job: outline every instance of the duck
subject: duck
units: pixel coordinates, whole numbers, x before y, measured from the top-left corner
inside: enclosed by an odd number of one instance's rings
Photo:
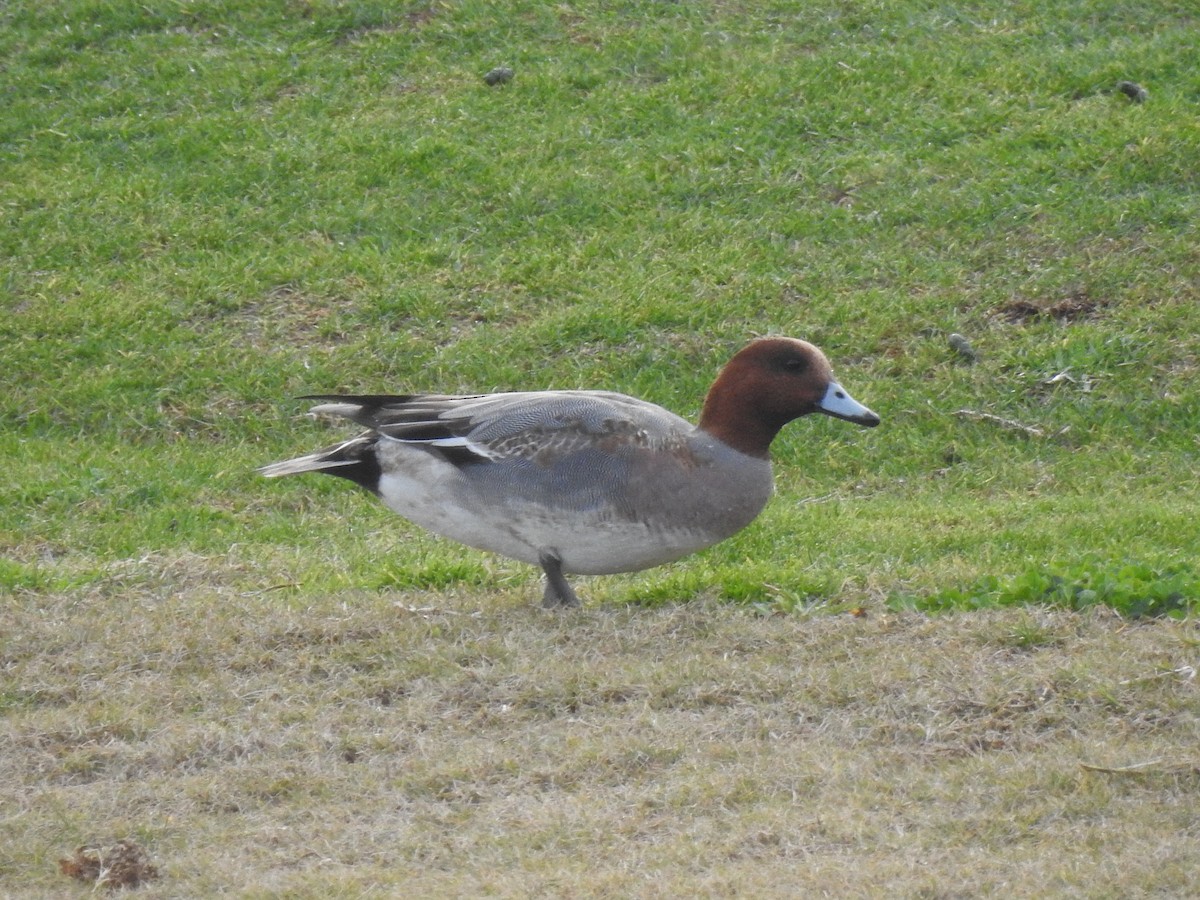
[[[774,490],[770,446],[783,425],[815,412],[867,427],[878,426],[881,417],[851,397],[835,378],[826,355],[810,342],[790,337],[764,337],[751,341],[729,360],[709,387],[697,425],[653,403],[620,393],[596,390],[536,390],[467,395],[310,395],[299,399],[318,402],[310,414],[345,418],[368,430],[333,446],[258,469],[269,478],[316,472],[343,478],[376,495],[391,510],[424,529],[467,546],[541,567],[545,577],[544,608],[577,607],[581,601],[565,576],[631,572],[669,563],[723,541],[749,525],[766,505]]]

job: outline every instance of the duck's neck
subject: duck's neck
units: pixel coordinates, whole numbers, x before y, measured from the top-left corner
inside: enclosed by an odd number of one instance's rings
[[[763,459],[770,459],[769,446],[787,420],[778,421],[747,402],[744,393],[735,394],[725,389],[720,378],[713,385],[706,398],[700,418],[698,427],[728,446],[744,454]]]

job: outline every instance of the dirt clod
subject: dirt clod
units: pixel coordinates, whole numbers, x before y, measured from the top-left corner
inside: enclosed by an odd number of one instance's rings
[[[131,839],[122,839],[109,846],[79,846],[71,857],[59,859],[60,870],[63,874],[83,882],[113,890],[136,887],[160,876],[157,868],[152,864],[143,848]]]

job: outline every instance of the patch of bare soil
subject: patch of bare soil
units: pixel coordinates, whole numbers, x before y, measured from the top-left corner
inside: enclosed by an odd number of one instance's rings
[[[1008,322],[1016,324],[1025,324],[1033,320],[1050,319],[1062,322],[1071,322],[1095,317],[1109,304],[1106,300],[1090,296],[1086,291],[1078,290],[1056,299],[1040,299],[1014,298],[1000,307],[999,315]]]

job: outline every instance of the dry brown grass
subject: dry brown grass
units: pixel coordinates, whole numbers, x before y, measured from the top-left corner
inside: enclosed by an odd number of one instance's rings
[[[105,593],[9,596],[0,612],[4,716],[0,742],[0,893],[25,897],[83,896],[91,890],[62,875],[56,862],[78,847],[136,840],[160,874],[138,896],[821,896],[1182,896],[1200,891],[1200,685],[1188,667],[1200,665],[1196,623],[1127,623],[1109,615],[1014,611],[943,616],[766,617],[724,605],[701,603],[657,609],[595,607],[567,615],[545,615],[525,595],[364,595],[316,600],[205,585],[206,559],[145,563],[152,570]]]

